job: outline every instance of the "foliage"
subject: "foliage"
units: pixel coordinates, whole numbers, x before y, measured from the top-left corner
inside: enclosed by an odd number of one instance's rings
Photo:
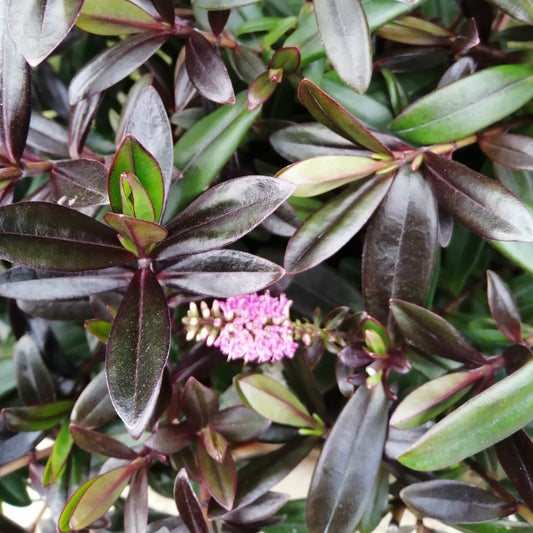
[[[408,509],[417,516],[416,531],[428,531],[423,519],[433,518],[461,532],[529,531],[533,526],[533,366],[532,357],[533,193],[533,67],[531,63],[533,12],[530,1],[264,0],[6,0],[0,3],[0,366],[0,502],[22,507],[29,504],[28,486],[37,492],[52,513],[39,524],[60,531],[186,532],[372,532],[383,519],[394,526]],[[314,450],[320,451],[306,499],[290,501],[274,487]],[[149,488],[175,501],[164,514],[153,510]],[[2,529],[23,530],[0,514]]]

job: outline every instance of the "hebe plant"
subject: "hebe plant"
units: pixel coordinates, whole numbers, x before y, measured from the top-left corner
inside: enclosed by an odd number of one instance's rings
[[[293,0],[5,0],[0,3],[0,333],[0,399],[0,501],[25,507],[30,485],[52,514],[34,522],[43,531],[207,532],[372,532],[381,524],[398,527],[407,508],[416,516],[416,531],[430,531],[426,517],[465,532],[531,531],[533,527],[533,364],[531,360],[533,275],[532,3],[528,0]],[[315,449],[320,452],[306,500],[291,500],[273,488]],[[148,488],[174,500],[165,513],[154,511]],[[1,514],[0,530],[25,531]]]

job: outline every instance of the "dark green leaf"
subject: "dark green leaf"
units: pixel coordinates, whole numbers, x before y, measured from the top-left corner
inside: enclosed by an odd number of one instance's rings
[[[529,65],[500,65],[495,67],[491,67],[438,89],[419,99],[394,120],[391,127],[396,134],[408,141],[426,145],[460,139],[476,132],[508,116],[528,102],[533,96],[533,67]],[[470,118],[465,121],[465,115]]]
[[[401,332],[407,340],[425,352],[471,365],[482,365],[485,361],[482,355],[465,339],[463,335],[448,322],[438,315],[413,303],[400,300],[392,300],[390,307],[394,318]]]
[[[182,468],[177,474],[174,485],[174,498],[180,516],[183,520],[189,530],[198,533],[209,533],[209,527],[197,497],[191,487],[187,474],[186,469]]]
[[[299,272],[316,266],[335,253],[355,235],[369,219],[377,208],[393,182],[392,174],[371,178],[363,182],[355,183],[335,197],[311,215],[297,231],[290,240],[287,246],[284,262],[284,266],[288,272]]]
[[[8,7],[9,26],[18,48],[30,65],[34,67],[43,61],[61,42],[71,29],[83,4],[84,0],[31,0],[9,0]]]
[[[362,384],[348,402],[337,419],[322,450],[312,478],[306,509],[306,519],[309,533],[348,533],[354,530],[364,513],[366,500],[371,492],[373,481],[378,473],[385,441],[387,422],[387,400],[382,385],[378,385],[370,391]],[[355,456],[358,460],[352,461]]]
[[[304,79],[300,84],[298,90],[298,98],[316,120],[335,132],[340,135],[373,152],[384,154],[391,156],[390,150],[384,145],[357,119],[346,109],[338,103],[310,80]]]
[[[27,202],[10,205],[0,208],[0,258],[34,268],[61,271],[71,271],[100,269],[129,262],[135,257],[118,243],[115,232],[110,228],[86,215],[59,205],[42,202]]]
[[[33,431],[47,429],[56,425],[62,421],[69,413],[74,402],[70,400],[62,400],[52,403],[32,406],[4,408],[2,411],[2,416],[9,429],[13,431]]]
[[[472,523],[487,522],[507,516],[514,512],[514,503],[510,503],[485,490],[459,481],[442,479],[416,483],[412,484],[401,491],[400,496],[405,503],[419,515],[442,520],[447,522]]]
[[[138,438],[147,425],[158,398],[164,368],[168,354],[170,341],[170,324],[167,303],[162,289],[152,271],[148,269],[140,269],[135,275],[124,297],[114,321],[107,347],[106,370],[110,396],[117,412],[132,435]]]
[[[396,176],[385,199],[377,211],[368,228],[363,251],[363,292],[368,313],[386,326],[389,322],[389,299],[394,298],[403,298],[416,303],[423,303],[429,289],[435,265],[438,240],[438,219],[437,206],[427,183],[419,172],[414,172],[403,166]]]
[[[132,460],[139,456],[133,450],[121,442],[106,434],[97,432],[88,428],[71,423],[70,426],[70,433],[74,442],[82,449],[92,454],[99,454],[108,457],[112,457],[120,459]]]
[[[424,155],[424,162],[423,171],[441,207],[470,230],[487,239],[506,241],[533,241],[533,217],[521,201],[498,182],[490,179],[457,162],[435,154],[428,152]]]
[[[513,169],[524,170],[533,170],[533,139],[525,136],[513,134],[503,134],[498,134],[481,136],[479,142],[479,146],[488,157],[497,163]]]
[[[154,255],[159,261],[177,256],[199,253],[222,247],[238,239],[253,229],[284,202],[294,190],[294,186],[284,181],[264,176],[247,176],[228,181],[215,186],[193,202],[190,206],[173,218],[167,226],[169,236],[166,241],[156,248]]]
[[[0,501],[4,502],[10,505],[24,507],[31,505],[32,501],[27,491],[27,483],[23,471],[17,471],[0,478]],[[0,528],[7,533],[19,533],[18,530],[12,530],[8,528],[4,530],[5,525],[0,522]],[[20,533],[26,533],[27,529],[22,529],[21,527]]]
[[[370,39],[370,32],[364,10],[360,0],[317,0],[313,2],[319,33],[326,53],[333,66],[343,81],[359,93],[365,92],[369,85],[372,73],[372,47]]]
[[[269,61],[269,67],[273,69],[282,69],[285,74],[290,74],[294,72],[299,68],[301,57],[301,55],[298,47],[294,46],[295,47],[284,47],[275,51]]]
[[[518,370],[496,383],[462,405],[435,425],[398,458],[401,463],[415,470],[434,470],[447,467],[487,448],[511,435],[525,426],[533,416],[533,363],[531,360]]]
[[[169,33],[160,31],[151,31],[129,36],[120,41],[96,56],[80,70],[72,80],[69,89],[69,97],[71,106],[86,98],[97,94],[105,90],[127,76],[141,65],[156,52],[169,37]]]

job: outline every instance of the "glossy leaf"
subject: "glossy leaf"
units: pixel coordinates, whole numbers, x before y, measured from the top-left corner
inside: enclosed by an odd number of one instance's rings
[[[275,380],[267,376],[259,374],[252,374],[252,375],[236,377],[234,382],[238,393],[245,404],[256,411],[262,416],[274,422],[297,427],[316,427],[317,424],[306,408],[293,393],[288,390]]]
[[[8,27],[8,4],[5,0],[0,7],[0,66],[1,70],[0,81],[0,149],[11,162],[18,162],[24,150],[28,131],[31,112],[31,71],[23,56],[19,53]],[[21,17],[22,24],[26,24],[26,17]],[[63,3],[56,1],[53,3],[58,4]]]
[[[388,193],[369,225],[366,236],[363,253],[363,292],[368,313],[385,325],[389,323],[389,311],[388,306],[390,298],[401,298],[417,303],[423,303],[429,289],[435,264],[438,239],[438,219],[437,206],[428,185],[419,172],[413,172],[407,167],[403,167],[395,177]]]
[[[196,454],[200,476],[211,496],[223,507],[228,510],[232,510],[237,486],[237,471],[231,453],[226,453],[222,462],[215,461],[208,453],[200,439],[197,443]]]
[[[248,110],[252,110],[257,108],[264,103],[271,97],[282,78],[282,69],[269,69],[263,73],[250,85],[248,93]]]
[[[533,362],[530,361],[518,370],[488,388],[462,405],[431,428],[403,454],[397,459],[403,464],[415,470],[434,470],[447,467],[487,448],[511,435],[522,428],[531,420],[533,411]]]
[[[52,454],[48,460],[43,478],[43,486],[56,483],[60,478],[66,468],[68,459],[73,445],[73,441],[69,431],[69,425],[68,422],[63,425],[59,431],[54,444]]]
[[[427,382],[417,388],[405,397],[396,408],[390,420],[390,425],[398,429],[407,429],[421,425],[435,417],[457,402],[472,389],[476,381],[482,378],[484,373],[473,371],[462,371],[447,374]]]
[[[234,152],[256,118],[260,110],[255,110],[250,113],[247,109],[247,91],[238,94],[234,106],[223,106],[199,121],[181,137],[174,147],[174,164],[183,173],[184,177],[180,182],[180,207],[187,205],[200,194],[207,189],[217,174],[223,167]]]
[[[178,256],[209,251],[229,244],[249,232],[280,206],[294,190],[294,186],[284,181],[264,176],[247,176],[228,181],[215,186],[194,201],[190,206],[173,218],[167,226],[169,237],[154,251],[154,255],[159,261]]]
[[[513,134],[507,134],[502,134],[481,136],[479,142],[479,146],[488,157],[497,163],[513,169],[524,170],[533,170],[533,139],[525,136]]]
[[[209,527],[204,515],[199,501],[196,495],[192,489],[185,468],[181,468],[177,475],[174,484],[174,498],[180,516],[186,525],[189,531],[201,533],[209,533]]]
[[[50,428],[58,424],[67,416],[71,409],[73,404],[72,400],[62,400],[51,403],[24,407],[11,407],[2,409],[2,416],[8,428],[13,431],[36,431]]]
[[[488,178],[455,161],[450,160],[442,156],[427,152],[424,157],[423,171],[440,206],[457,220],[470,230],[487,239],[533,242],[533,218],[531,214],[521,201],[496,181]]]
[[[145,443],[146,446],[161,453],[168,455],[177,453],[184,448],[192,444],[196,437],[196,428],[187,423],[181,423],[177,425],[169,425],[161,427],[155,432],[150,437]]]
[[[8,15],[10,29],[19,50],[24,56],[27,62],[34,67],[43,61],[64,39],[72,27],[85,0],[44,0],[8,0]]]
[[[89,61],[72,79],[69,89],[69,99],[72,106],[82,100],[102,92],[127,76],[141,65],[159,49],[169,36],[168,32],[152,31],[129,36],[110,47]]]
[[[514,512],[514,504],[506,501],[481,488],[458,481],[442,479],[422,482],[412,484],[402,490],[399,497],[418,515],[443,520],[447,522],[472,523],[487,522],[507,516]]]
[[[359,387],[342,411],[330,432],[321,453],[312,478],[306,508],[306,522],[310,533],[326,532],[353,531],[363,515],[367,498],[371,492],[373,480],[378,473],[385,440],[387,420],[387,401],[382,387],[379,383],[374,389],[370,390],[363,386]],[[358,456],[358,461],[352,461],[354,456]]]
[[[235,103],[235,96],[230,78],[226,68],[222,60],[213,47],[205,37],[197,31],[193,31],[189,37],[186,44],[186,50],[185,63],[188,75],[191,82],[201,95],[210,100],[220,104],[229,104],[231,105]]]
[[[129,262],[134,257],[118,243],[115,232],[108,227],[86,215],[59,205],[41,202],[30,202],[14,204],[0,208],[0,257],[4,259],[30,267],[60,271],[71,271],[100,269]]]
[[[106,2],[104,6],[99,0],[84,0],[82,9],[76,21],[76,26],[87,32],[102,35],[121,35],[139,32],[149,30],[164,29],[164,25],[155,20],[152,16],[135,4],[127,0],[113,0]]]
[[[215,414],[210,423],[210,426],[232,443],[245,442],[256,438],[270,426],[270,421],[260,415],[253,410],[241,405],[236,405],[219,411]]]
[[[343,81],[349,86],[360,93],[365,92],[369,85],[372,73],[372,47],[370,39],[370,32],[364,10],[360,0],[315,0],[314,5],[318,29],[327,56]]]
[[[530,509],[533,507],[533,444],[529,436],[524,430],[521,430],[496,444],[495,449],[498,459],[508,478],[516,489],[523,500]]]
[[[42,358],[37,346],[29,334],[24,334],[15,344],[13,350],[13,359],[17,388],[19,396],[25,405],[33,405],[44,404],[54,402],[56,398],[54,384],[47,368]]]
[[[292,196],[301,197],[315,196],[371,175],[387,166],[385,162],[366,157],[345,155],[317,157],[294,163],[279,171],[276,176],[297,186]]]
[[[138,437],[147,425],[157,400],[161,383],[163,370],[168,354],[170,325],[166,298],[152,271],[147,269],[140,269],[135,275],[124,297],[113,324],[107,347],[106,371],[111,400],[118,414],[134,437]]]
[[[120,459],[132,460],[136,458],[138,454],[121,442],[106,434],[95,431],[94,430],[71,423],[69,429],[73,440],[78,447],[92,454],[99,454],[108,457],[112,457]]]
[[[219,404],[217,396],[207,387],[203,385],[193,377],[189,377],[182,394],[181,402],[182,410],[191,425],[195,426],[199,429],[207,425],[212,417],[217,413]]]
[[[224,520],[233,524],[241,524],[244,526],[251,522],[258,522],[267,519],[285,504],[289,498],[288,494],[273,492],[267,492],[251,504],[225,514]]]
[[[225,298],[239,294],[246,294],[256,292],[270,285],[280,279],[284,273],[283,269],[274,263],[253,255],[235,250],[213,250],[213,251],[192,255],[173,261],[170,267],[163,270],[158,276],[161,283],[166,286],[205,295]]]
[[[304,79],[300,84],[298,90],[298,98],[316,120],[335,132],[340,135],[373,152],[384,154],[391,155],[390,150],[377,139],[363,124],[346,109],[316,85],[308,79]]]
[[[125,533],[146,533],[149,513],[148,502],[148,480],[146,468],[141,468],[134,473],[131,479],[128,495],[125,502],[124,511],[124,527]]]
[[[289,273],[300,272],[317,265],[335,253],[351,239],[364,225],[378,207],[393,181],[393,176],[389,174],[372,178],[363,182],[355,183],[336,196],[308,217],[289,241],[285,255],[284,266]]]
[[[98,93],[82,99],[71,106],[71,110],[69,122],[68,139],[69,151],[71,158],[78,158],[82,151],[93,121],[104,96],[103,93]]]
[[[533,6],[530,0],[491,0],[491,3],[497,6],[507,13],[518,20],[525,22],[529,24],[533,24]]]
[[[127,134],[118,149],[110,169],[108,185],[110,203],[114,212],[127,214],[123,209],[123,201],[121,192],[124,174],[131,174],[136,177],[146,192],[153,206],[155,219],[150,222],[158,221],[161,216],[164,199],[164,189],[163,178],[158,163],[150,153],[133,137]],[[129,185],[131,192],[135,195],[133,180]],[[134,207],[137,201],[133,196]],[[144,201],[141,197],[138,201]]]
[[[220,463],[223,461],[228,450],[228,442],[223,436],[208,426],[200,430],[199,437],[205,450],[210,456],[211,458]]]
[[[393,121],[391,128],[399,136],[407,141],[426,145],[460,139],[476,132],[508,116],[528,102],[533,96],[533,67],[529,65],[500,65],[495,67],[491,67],[438,89],[417,100]],[[470,120],[463,120],[466,115]]]
[[[390,306],[393,317],[401,332],[408,341],[425,352],[471,365],[481,365],[485,362],[483,357],[465,338],[461,333],[442,317],[416,304],[400,300],[392,300]]]

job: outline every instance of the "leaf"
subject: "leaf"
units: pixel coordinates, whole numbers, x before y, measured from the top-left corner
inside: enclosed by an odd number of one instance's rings
[[[204,516],[201,506],[189,482],[188,476],[185,468],[181,468],[175,479],[174,486],[174,498],[180,516],[183,520],[189,531],[193,531],[199,533],[209,533],[209,527]]]
[[[414,483],[403,489],[400,493],[402,500],[418,515],[443,520],[447,522],[472,523],[487,522],[513,514],[515,504],[506,501],[481,488],[454,480],[438,479],[422,482]]]
[[[212,497],[223,507],[227,510],[232,510],[237,486],[237,471],[231,453],[226,453],[222,462],[217,462],[209,455],[200,439],[197,441],[196,452],[199,473],[202,480]]]
[[[24,150],[28,131],[31,113],[31,69],[17,49],[8,28],[8,3],[4,1],[0,7],[0,139],[0,149],[11,162],[18,162]],[[26,18],[22,17],[23,22],[26,23]]]
[[[52,453],[48,461],[45,469],[45,473],[43,477],[43,485],[46,486],[58,482],[66,467],[68,458],[72,449],[73,443],[69,430],[69,425],[67,421],[59,431],[54,444]]]
[[[518,370],[488,388],[462,405],[435,425],[398,458],[401,463],[415,470],[433,470],[445,468],[481,451],[504,439],[524,427],[533,418],[533,391],[532,387],[533,369],[533,361],[530,361]]]
[[[521,201],[499,183],[484,176],[459,163],[427,151],[424,156],[423,172],[428,180],[440,206],[462,224],[475,233],[487,239],[507,241],[533,241],[533,219],[531,214]]]
[[[103,51],[88,62],[72,79],[69,89],[69,99],[72,106],[82,100],[102,92],[127,76],[141,65],[155,53],[169,37],[169,32],[151,31],[129,36]]]
[[[258,2],[260,0],[193,0],[193,4],[203,9],[214,10],[221,10],[230,9],[241,6]]]
[[[522,170],[533,170],[533,139],[522,135],[501,133],[496,135],[484,135],[480,137],[479,146],[488,157],[497,163],[513,169]]]
[[[92,454],[98,454],[107,457],[111,457],[128,460],[133,460],[139,455],[121,442],[106,434],[97,432],[88,428],[80,426],[70,422],[70,433],[74,442],[82,449]]]
[[[533,6],[530,0],[489,0],[495,5],[518,20],[525,22],[529,24],[533,24]]]
[[[511,341],[518,344],[522,342],[522,328],[520,312],[514,297],[506,283],[493,271],[487,269],[488,301],[492,316],[502,334]]]
[[[169,237],[154,250],[154,255],[159,261],[178,256],[209,251],[230,244],[250,231],[260,223],[286,200],[294,190],[294,186],[284,181],[264,176],[244,176],[217,185],[202,195],[169,222],[167,226]]]
[[[101,269],[126,263],[132,260],[134,256],[120,245],[113,230],[88,216],[60,205],[42,202],[26,202],[0,207],[0,257],[9,261],[33,268],[61,271],[72,271]]]
[[[123,174],[131,174],[135,176],[142,186],[152,203],[156,219],[149,221],[153,222],[160,220],[164,199],[164,189],[163,178],[158,163],[150,153],[133,137],[127,134],[118,149],[110,168],[108,186],[110,203],[114,212],[128,214],[124,213],[123,202],[121,192],[123,180]],[[139,202],[139,208],[142,207],[141,201],[147,202],[146,198],[135,198],[134,179],[128,183],[132,195],[134,208]],[[134,215],[142,219],[142,216]]]
[[[220,104],[228,104],[233,105],[235,102],[235,96],[229,75],[223,61],[213,47],[205,37],[197,31],[193,31],[187,40],[186,45],[186,49],[185,64],[190,80],[194,86],[203,97]]]
[[[7,9],[10,29],[19,50],[24,56],[27,61],[33,68],[43,61],[64,39],[72,27],[85,0],[9,0]]]
[[[483,377],[484,372],[472,371],[461,371],[444,375],[425,383],[407,395],[396,408],[390,420],[390,425],[398,429],[407,429],[421,425],[430,420],[456,403],[472,389],[476,381]],[[479,370],[485,370],[484,366]]]
[[[13,350],[13,359],[17,388],[20,399],[27,405],[31,405],[44,404],[54,402],[56,398],[53,381],[47,368],[35,343],[29,334],[24,334],[15,344]]]
[[[205,427],[218,410],[219,406],[218,397],[207,387],[203,385],[193,377],[190,377],[184,387],[181,399],[181,408],[183,412],[192,426],[198,429]]]
[[[260,415],[253,410],[243,405],[235,405],[219,411],[215,414],[210,423],[210,427],[214,429],[232,443],[246,442],[256,438],[270,426],[270,421]]]
[[[427,145],[460,139],[476,132],[510,115],[529,101],[533,96],[533,66],[525,65],[500,65],[486,69],[461,79],[434,91],[416,101],[402,112],[391,124],[391,129],[399,136],[407,141]],[[470,119],[464,120],[465,115]]]
[[[2,409],[2,416],[8,428],[12,431],[18,432],[25,431],[36,431],[50,428],[58,424],[67,416],[71,409],[73,404],[73,400],[61,400],[52,403],[22,407],[11,407]]]
[[[170,335],[170,323],[166,298],[153,272],[148,269],[142,269],[137,271],[122,301],[114,321],[107,347],[106,368],[107,380],[111,399],[118,414],[134,437],[139,437],[149,421],[158,397],[163,371],[169,351]]]
[[[371,175],[387,166],[386,162],[366,157],[347,155],[334,155],[317,157],[294,163],[279,171],[276,176],[297,186],[292,196],[299,197],[306,197],[315,196],[334,189],[357,180]]]
[[[83,99],[71,106],[68,135],[68,144],[70,156],[75,159],[79,157],[82,150],[99,107],[103,99],[104,93],[97,93],[89,97]]]
[[[5,504],[21,507],[26,507],[32,504],[32,501],[27,491],[27,482],[25,474],[19,470],[10,474],[5,475],[0,478],[0,498]],[[2,522],[0,517],[0,527],[6,528],[6,533],[27,533],[27,529],[25,528],[16,529],[16,524],[11,528],[12,523],[8,522]]]
[[[508,478],[516,489],[523,500],[530,509],[533,507],[533,444],[528,434],[524,430],[520,430],[495,445],[495,450],[499,461]]]
[[[194,427],[186,422],[175,425],[169,425],[161,427],[149,437],[145,444],[148,447],[161,453],[168,455],[177,453],[186,447],[191,445],[194,441],[196,437],[196,431]]]
[[[392,174],[387,174],[356,183],[347,188],[308,217],[289,241],[285,254],[284,265],[287,271],[292,273],[304,271],[319,264],[335,253],[351,239],[363,226],[378,207],[393,181]]]
[[[187,205],[209,187],[215,177],[238,147],[253,122],[259,115],[260,109],[249,112],[247,108],[247,91],[243,91],[236,98],[235,104],[231,106],[223,106],[200,120],[181,137],[174,147],[174,164],[184,175],[183,179],[179,181],[180,193],[179,204],[182,208]]]
[[[470,365],[483,365],[485,361],[482,355],[464,338],[462,334],[443,318],[436,314],[415,304],[400,300],[392,300],[390,304],[392,315],[402,334],[408,341],[427,353],[461,362]]]
[[[253,293],[261,290],[279,280],[284,274],[283,269],[274,263],[253,255],[235,250],[212,250],[212,251],[188,256],[173,261],[170,267],[164,269],[158,275],[159,281],[165,286],[200,294],[222,298],[243,294]]]
[[[298,399],[294,394],[281,385],[275,380],[267,376],[259,374],[253,374],[246,376],[237,376],[234,380],[235,386],[239,395],[247,407],[251,408],[267,419],[279,423],[301,428],[313,428],[317,427],[317,423],[311,416],[307,409]]]
[[[149,513],[148,504],[148,480],[146,468],[141,468],[134,473],[131,479],[128,495],[125,502],[124,511],[124,527],[125,533],[146,533]]]
[[[382,154],[392,155],[389,149],[384,145],[355,117],[346,109],[316,85],[308,79],[304,79],[300,84],[298,90],[298,97],[300,101],[317,121],[323,124],[336,133],[371,151]]]
[[[156,20],[149,14],[138,6],[128,0],[113,0],[107,1],[104,6],[100,0],[84,0],[82,9],[76,21],[76,26],[81,29],[87,32],[100,35],[121,35],[140,32],[148,30],[163,30],[167,27]]]
[[[275,492],[267,492],[249,505],[240,508],[224,515],[224,520],[233,524],[241,524],[244,526],[251,522],[258,522],[267,519],[277,511],[287,502],[289,495]]]
[[[74,275],[61,274],[31,270],[23,267],[14,267],[0,274],[0,295],[8,298],[23,299],[28,301],[59,300],[84,297],[94,294],[127,287],[132,277],[131,271],[118,268],[103,269],[96,272],[79,273]]]
[[[336,71],[345,83],[359,93],[364,93],[369,86],[372,73],[372,47],[370,39],[370,32],[364,9],[360,0],[317,0],[313,3],[319,33],[327,56]]]
[[[387,421],[387,401],[382,385],[379,384],[371,390],[361,385],[345,406],[330,432],[321,453],[312,478],[306,508],[306,522],[310,533],[343,532],[353,531],[362,517],[365,509],[365,503],[372,489],[371,481],[377,476],[385,441]]]
[[[130,242],[134,244],[135,248],[141,255],[145,255],[151,246],[164,240],[167,235],[167,230],[163,227],[156,223],[116,213],[109,212],[104,214],[104,221],[116,230],[122,238],[127,238]]]
[[[423,303],[429,289],[435,265],[438,242],[438,215],[436,203],[427,184],[420,173],[411,171],[408,167],[403,167],[397,174],[387,194],[368,227],[363,250],[363,292],[367,312],[386,326],[390,320],[389,313],[389,299],[394,298],[401,298],[417,303]]]
[[[252,110],[257,108],[268,100],[274,92],[277,86],[282,80],[282,69],[269,69],[260,75],[250,86],[248,92],[248,110]]]

